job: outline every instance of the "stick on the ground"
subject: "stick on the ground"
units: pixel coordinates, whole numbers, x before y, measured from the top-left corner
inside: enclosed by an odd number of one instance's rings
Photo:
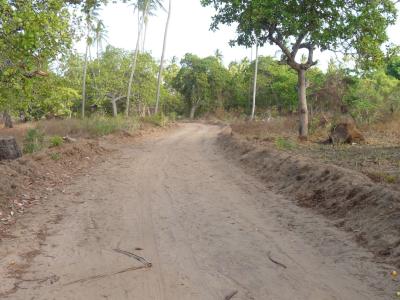
[[[69,282],[64,284],[63,286],[74,285],[72,284],[80,283],[84,283],[89,281],[96,280],[111,276],[117,275],[131,271],[133,271],[141,269],[145,269],[148,268],[144,266],[141,266],[137,267],[132,267],[121,270],[116,272],[103,274],[96,275],[81,279]]]
[[[225,296],[224,300],[229,300],[233,298],[238,292],[237,290],[236,290],[232,292],[226,296]]]
[[[133,253],[124,250],[116,249],[112,249],[116,252],[121,254],[126,255],[135,259],[142,263],[147,268],[148,268],[152,267],[152,263],[149,262],[145,259],[144,258],[137,255]]]
[[[269,253],[267,254],[270,261],[280,266],[285,269],[287,269],[287,266],[282,263],[281,263],[277,261],[271,257],[271,252],[267,252]]]

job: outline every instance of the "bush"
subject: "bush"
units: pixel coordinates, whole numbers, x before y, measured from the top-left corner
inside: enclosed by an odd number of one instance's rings
[[[275,142],[276,147],[281,150],[291,150],[295,148],[296,148],[296,146],[293,142],[288,139],[280,137],[278,137]]]
[[[162,113],[159,114],[155,115],[152,115],[144,118],[144,121],[155,125],[161,127],[165,127],[168,122],[169,118]]]
[[[44,140],[44,135],[42,132],[37,129],[29,129],[25,137],[23,144],[23,152],[26,153],[30,153],[30,154],[38,151],[42,149],[43,148]]]
[[[123,117],[110,118],[108,117],[97,116],[91,118],[85,119],[83,126],[84,126],[84,130],[88,132],[90,136],[102,136],[106,135],[120,131],[125,131],[132,132],[140,126],[136,118],[131,118],[127,119]]]
[[[49,141],[50,143],[50,147],[58,147],[64,144],[62,143],[64,142],[62,137],[58,136],[54,136],[52,137],[51,137]]]

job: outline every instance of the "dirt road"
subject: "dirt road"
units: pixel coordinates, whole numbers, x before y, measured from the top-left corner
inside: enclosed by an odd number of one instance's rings
[[[396,286],[387,276],[389,269],[371,262],[371,255],[354,244],[349,235],[336,229],[328,221],[308,210],[295,206],[291,201],[271,192],[260,182],[232,162],[226,160],[215,142],[220,127],[198,124],[184,124],[164,136],[145,140],[137,144],[120,147],[118,152],[67,187],[63,192],[54,194],[47,202],[47,207],[37,207],[21,221],[21,225],[15,230],[15,237],[0,243],[2,290],[13,287],[8,294],[9,299],[163,299],[167,300],[190,299],[263,299],[279,300],[376,299],[392,299]],[[7,278],[12,270],[15,278]],[[18,265],[23,271],[18,272]]]

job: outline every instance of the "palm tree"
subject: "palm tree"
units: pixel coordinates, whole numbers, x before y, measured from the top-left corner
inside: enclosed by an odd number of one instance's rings
[[[89,50],[91,45],[90,30],[90,21],[89,14],[86,19],[86,31],[87,29],[86,38],[86,47],[84,61],[83,73],[82,88],[82,118],[86,117],[85,116],[86,96],[86,83],[87,73],[89,54]]]
[[[140,2],[137,4],[138,12],[138,18],[139,16],[138,23],[138,33],[136,45],[133,58],[130,77],[128,87],[125,115],[129,117],[130,96],[131,98],[132,85],[134,76],[136,69],[137,61],[139,52],[139,48],[141,35],[143,29],[144,21],[147,15],[148,7],[150,0],[144,0],[144,6],[142,6]],[[142,11],[142,16],[140,19],[140,14]]]
[[[129,116],[130,100],[132,89],[133,79],[135,74],[138,56],[140,47],[140,43],[141,37],[145,23],[145,21],[149,14],[150,13],[159,7],[163,7],[160,0],[138,0],[134,8],[138,10],[138,33],[136,45],[134,53],[133,58],[130,77],[128,87],[125,115]],[[140,15],[141,12],[141,17]]]
[[[223,58],[223,56],[221,50],[217,49],[216,49],[214,54],[216,58],[217,58],[220,63],[222,62]]]
[[[259,46],[257,42],[256,47],[256,56],[255,67],[254,78],[253,95],[252,111],[251,116],[251,120],[253,120],[255,115],[256,95],[257,91],[256,92],[257,87],[257,83],[258,67],[258,62],[259,58],[258,53]]]
[[[97,10],[99,9],[103,1],[99,1],[95,0],[96,1],[86,1],[83,6],[82,10],[85,16],[86,26],[86,48],[85,52],[83,72],[82,89],[82,118],[86,117],[85,116],[86,96],[86,86],[87,72],[89,56],[90,52],[90,48],[93,42],[91,35],[93,28],[93,22],[98,16]]]
[[[94,39],[96,43],[96,58],[98,59],[102,50],[103,43],[105,40],[106,42],[108,37],[107,33],[108,33],[104,23],[102,20],[97,20],[96,25],[94,28]]]
[[[172,4],[172,0],[169,0],[168,16],[167,19],[165,28],[163,46],[159,72],[158,77],[157,92],[156,101],[155,114],[159,113],[158,112],[159,105],[160,99],[160,94],[162,78],[162,74],[164,65],[164,60],[166,47],[168,31],[171,13]]]
[[[145,52],[145,45],[147,34],[148,24],[149,20],[149,16],[147,15],[144,21],[144,32],[143,36],[141,52]]]

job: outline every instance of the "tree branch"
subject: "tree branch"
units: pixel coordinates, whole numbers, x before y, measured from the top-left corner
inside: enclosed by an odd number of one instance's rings
[[[292,48],[292,52],[291,53],[292,57],[296,57],[297,53],[300,48],[301,43],[303,40],[306,34],[302,33],[303,34],[300,34],[293,46]]]

